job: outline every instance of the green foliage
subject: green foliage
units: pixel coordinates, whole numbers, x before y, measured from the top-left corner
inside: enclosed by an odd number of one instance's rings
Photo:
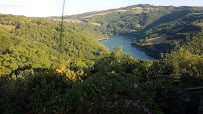
[[[181,47],[183,47],[188,50],[192,53],[197,54],[202,54],[202,48],[203,50],[202,43],[202,27],[197,24],[202,22],[202,14],[200,13],[194,13],[197,12],[202,12],[202,8],[192,8],[188,7],[190,8],[185,8],[179,9],[176,11],[167,15],[165,15],[160,18],[150,25],[146,26],[143,30],[139,31],[135,35],[136,38],[133,40],[132,44],[146,51],[151,55],[157,58],[161,58],[160,54],[163,53],[170,53],[171,50]],[[157,43],[150,45],[147,43],[152,43],[148,40],[160,36],[164,34],[167,35],[166,41],[159,43]]]
[[[167,70],[169,76],[175,78],[180,81],[181,80],[189,86],[200,85],[202,86],[203,74],[202,70],[203,66],[203,55],[195,55],[191,53],[188,50],[184,50],[182,47],[180,50],[174,51],[170,54],[166,54],[163,60],[163,64],[164,63],[166,67],[165,70]],[[189,80],[191,81],[188,81]]]
[[[163,60],[150,61],[144,60],[136,60],[122,52],[122,47],[113,50],[110,55],[97,60],[94,66],[96,72],[90,71],[83,72],[79,74],[82,81],[74,81],[67,79],[69,72],[74,72],[78,75],[79,71],[71,71],[71,64],[69,70],[61,68],[56,70],[38,69],[34,69],[21,77],[11,78],[1,77],[0,84],[1,91],[0,108],[4,113],[16,113],[14,112],[26,113],[30,112],[35,113],[89,113],[87,112],[95,113],[99,112],[104,113],[120,113],[125,112],[132,113],[145,113],[149,111],[153,113],[163,113],[169,104],[168,103],[169,100],[175,102],[179,101],[176,95],[185,93],[176,92],[178,86],[174,86],[177,80],[181,83],[182,87],[189,87],[192,85],[200,86],[203,79],[202,76],[202,57],[197,55],[192,54],[186,50],[182,49],[175,51],[170,54],[167,54]],[[85,63],[79,60],[75,65],[82,66]],[[64,71],[65,75],[60,74]]]
[[[69,16],[64,17],[70,19],[75,19],[83,21],[85,23],[90,23],[92,22],[101,24],[101,26],[96,26],[95,25],[94,30],[99,31],[101,31],[106,34],[113,34],[126,35],[130,35],[132,36],[136,30],[140,30],[151,24],[155,21],[161,17],[174,11],[174,7],[168,8],[170,7],[163,7],[161,6],[159,7],[148,5],[143,6],[137,5],[133,6],[125,7],[124,8],[114,9],[96,12],[91,12],[77,15]],[[51,17],[54,18],[60,18],[58,17]]]
[[[146,112],[150,113],[161,114],[171,110],[170,103],[174,102],[176,103],[188,98],[193,99],[200,96],[201,92],[197,94],[187,93],[190,96],[185,96],[186,94],[180,90],[183,88],[197,86],[202,86],[203,76],[202,67],[203,69],[202,43],[202,27],[198,25],[202,20],[202,8],[178,7],[158,7],[147,5],[138,5],[122,8],[126,12],[115,12],[119,9],[108,10],[112,12],[105,15],[98,15],[88,18],[84,18],[83,23],[65,23],[61,36],[60,23],[49,19],[43,19],[29,18],[22,16],[4,15],[0,14],[0,49],[0,107],[1,113],[98,113],[137,113],[141,114]],[[122,51],[122,47],[116,48],[109,54],[106,48],[96,42],[99,39],[106,38],[106,35],[101,35],[99,32],[111,34],[128,34],[136,36],[136,40],[134,40],[133,44],[150,52],[157,55],[163,52],[171,52],[163,55],[162,59],[153,61],[141,60],[136,60]],[[150,43],[149,38],[156,37],[165,33],[168,37],[166,42],[147,46],[146,43]],[[99,13],[97,12],[73,16],[69,18],[80,19],[85,16]],[[101,24],[101,27],[96,27],[85,22],[96,22]],[[15,29],[8,30],[4,29],[6,25],[15,26]],[[138,10],[131,10],[137,7],[141,8]],[[135,35],[134,30],[139,30]],[[187,104],[193,104],[192,100]],[[58,68],[59,64],[64,67]],[[195,113],[193,111],[187,113]],[[193,109],[189,106],[188,109]],[[108,13],[104,11],[101,13]]]
[[[101,72],[94,74],[88,74],[88,79],[84,79],[84,83],[78,82],[73,82],[69,80],[66,80],[66,77],[60,75],[52,70],[40,69],[34,69],[34,75],[30,74],[23,78],[12,79],[2,80],[1,86],[2,90],[5,90],[2,95],[6,98],[0,100],[0,101],[5,103],[0,107],[5,113],[12,113],[17,112],[24,113],[28,112],[49,113],[86,113],[90,111],[94,113],[99,112],[103,113],[108,112],[124,112],[128,111],[129,113],[133,112],[142,113],[146,112],[143,110],[150,111],[156,113],[160,113],[158,105],[152,100],[155,96],[155,92],[147,92],[148,90],[142,84],[138,82],[138,78],[131,73],[126,73],[119,71],[118,73],[114,71],[106,72]],[[128,62],[129,64],[134,64],[134,62],[132,63],[133,59],[124,55],[119,55],[119,53],[123,53],[119,49],[112,52],[112,56],[116,53],[118,54],[113,57],[118,59],[121,63]],[[4,86],[5,82],[9,86]],[[126,102],[131,102],[130,105]],[[139,86],[137,89],[137,83]],[[134,102],[137,105],[133,105]],[[120,58],[126,58],[124,59],[119,59]],[[8,97],[4,96],[7,94]],[[106,67],[111,67],[110,65]],[[8,109],[13,108],[10,110]]]
[[[76,25],[66,24],[63,29],[62,36],[60,38],[60,23],[46,19],[38,19],[28,18],[23,16],[5,15],[0,15],[1,20],[0,23],[4,25],[12,25],[17,27],[11,31],[5,30],[3,29],[0,33],[0,76],[4,75],[9,74],[14,70],[27,65],[30,64],[35,68],[55,68],[59,65],[70,59],[74,62],[80,59],[86,62],[85,64],[92,64],[91,60],[96,59],[108,53],[108,49],[103,46],[97,42],[97,38],[105,38],[106,36],[99,33],[78,27]],[[84,68],[88,66],[83,65]],[[62,53],[60,51],[62,48]]]
[[[135,64],[137,61],[135,59],[123,52],[122,51],[122,47],[117,48],[119,49],[115,48],[114,49],[110,55],[109,57],[103,58],[98,61],[97,60],[94,67],[97,69],[101,69],[104,72],[110,72],[114,70],[114,71],[123,72],[129,73],[131,72],[132,74],[133,70],[132,68],[134,68],[136,64]]]
[[[76,70],[83,69],[87,69],[89,67],[85,64],[86,63],[80,60],[76,61],[75,63],[71,64],[71,67]]]

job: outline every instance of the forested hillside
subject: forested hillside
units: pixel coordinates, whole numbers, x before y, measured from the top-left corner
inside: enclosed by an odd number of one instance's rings
[[[202,35],[203,7],[184,7],[162,6],[153,6],[145,4],[146,5],[137,5],[116,9],[107,10],[76,15],[71,16],[67,16],[64,18],[78,20],[83,24],[85,23],[90,26],[85,26],[91,30],[100,31],[106,34],[112,34],[127,35],[133,37],[132,45],[140,49],[146,51],[150,55],[156,58],[161,58],[161,53],[170,53],[171,50],[176,49],[180,47],[184,47],[188,49],[193,53],[195,49],[195,54],[202,53],[201,50],[203,50],[202,43],[202,38],[201,40]],[[184,45],[191,45],[188,47]],[[56,18],[55,16],[51,18]]]
[[[202,24],[203,20],[203,8],[185,8],[180,10],[179,10],[172,13],[164,16],[157,20],[152,24],[148,26],[147,26],[142,30],[136,33],[135,38],[132,42],[132,45],[136,45],[135,46],[145,50],[151,55],[155,57],[160,58],[160,54],[163,53],[170,53],[171,50],[176,49],[182,47],[190,51],[191,53],[196,54],[202,54],[203,46],[203,37],[202,39],[203,32],[203,28]]]
[[[75,26],[70,25],[65,23],[63,29],[62,37],[60,37],[61,33],[60,23],[51,20],[41,19],[37,19],[29,18],[22,16],[6,15],[0,14],[0,39],[1,37],[0,44],[1,48],[0,49],[0,64],[1,68],[0,71],[0,75],[9,74],[14,70],[25,67],[30,65],[35,68],[54,68],[68,60],[70,60],[73,62],[81,60],[87,64],[92,64],[92,60],[104,55],[108,53],[108,49],[101,45],[97,43],[97,39],[105,38],[107,36]]]
[[[113,34],[128,35],[132,35],[135,31],[143,29],[146,26],[154,22],[154,21],[167,14],[170,14],[174,9],[174,7],[159,7],[148,5],[134,5],[136,6],[132,6],[116,9],[114,9],[96,12],[92,12],[78,15],[70,16],[65,17],[65,18],[70,19],[79,20],[83,22],[87,22],[96,26],[97,29],[101,29],[102,33]],[[53,18],[57,18],[55,17],[50,17]]]
[[[0,109],[1,113],[25,113],[29,114],[46,113],[82,113],[116,113],[155,114],[174,114],[181,113],[196,114],[199,110],[199,103],[203,94],[202,90],[192,91],[186,91],[185,88],[198,87],[203,85],[203,81],[202,26],[202,8],[163,6],[137,5],[118,9],[107,10],[100,12],[94,12],[66,17],[62,31],[60,20],[55,17],[45,19],[31,18],[23,16],[8,15],[0,14]],[[116,48],[111,52],[101,44],[97,43],[98,39],[102,39],[108,37],[100,33],[109,34],[117,34],[134,36],[133,45],[152,53],[159,58],[159,53],[166,52],[161,59],[153,61],[143,60],[137,60],[122,51],[122,47]]]

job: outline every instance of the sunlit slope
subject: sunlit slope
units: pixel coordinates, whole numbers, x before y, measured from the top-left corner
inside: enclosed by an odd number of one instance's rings
[[[171,13],[174,9],[174,7],[150,6],[152,5],[133,5],[135,6],[130,6],[116,9],[112,9],[108,10],[91,12],[77,15],[69,16],[65,16],[65,18],[69,19],[73,19],[85,22],[86,23],[92,24],[93,23],[97,23],[97,25],[101,25],[98,27],[103,29],[101,30],[103,33],[114,34],[129,35],[129,33],[131,34],[138,30],[142,29],[146,26],[152,23],[156,20],[165,15]],[[53,19],[56,18],[60,18],[58,17],[52,17]]]
[[[5,15],[0,14],[0,21],[1,24],[0,29],[0,68],[0,75],[9,73],[13,70],[23,67],[27,65],[32,65],[33,67],[46,68],[56,67],[57,65],[62,64],[69,59],[73,61],[82,60],[89,64],[91,60],[95,59],[107,53],[107,49],[100,44],[97,43],[97,39],[100,39],[106,37],[104,35],[78,27],[67,24],[64,24],[62,35],[60,38],[61,32],[60,23],[55,21],[44,19],[38,19],[28,18],[23,16]]]

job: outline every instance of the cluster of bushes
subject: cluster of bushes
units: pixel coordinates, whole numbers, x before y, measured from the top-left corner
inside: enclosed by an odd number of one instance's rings
[[[27,72],[21,77],[12,78],[10,77],[1,77],[0,88],[0,108],[2,113],[77,113],[131,113],[147,114],[156,113],[163,113],[168,107],[168,101],[172,99],[176,102],[176,97],[174,93],[184,87],[191,87],[194,83],[197,85],[201,85],[201,81],[203,80],[201,68],[203,64],[200,56],[191,60],[189,54],[184,52],[178,54],[180,55],[173,58],[177,53],[166,55],[165,59],[158,61],[136,60],[124,53],[123,53],[121,48],[113,50],[110,55],[96,61],[95,65],[91,69],[86,69],[76,65],[72,68],[70,64],[68,64],[57,69],[33,69],[33,71]],[[180,85],[173,85],[178,82]],[[182,92],[178,94],[185,94]],[[185,82],[186,80],[191,83]],[[77,69],[75,71],[71,69]]]

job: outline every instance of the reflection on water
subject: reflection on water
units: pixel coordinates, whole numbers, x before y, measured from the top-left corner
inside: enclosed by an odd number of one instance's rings
[[[148,55],[143,51],[139,50],[134,47],[131,46],[131,42],[132,38],[124,36],[112,35],[111,36],[110,34],[109,39],[105,40],[100,40],[99,43],[101,43],[105,46],[109,48],[110,51],[114,50],[113,49],[113,47],[117,48],[121,46],[123,46],[123,52],[125,52],[131,54],[131,56],[135,58],[136,59],[142,59],[151,60],[155,60],[154,58]]]

